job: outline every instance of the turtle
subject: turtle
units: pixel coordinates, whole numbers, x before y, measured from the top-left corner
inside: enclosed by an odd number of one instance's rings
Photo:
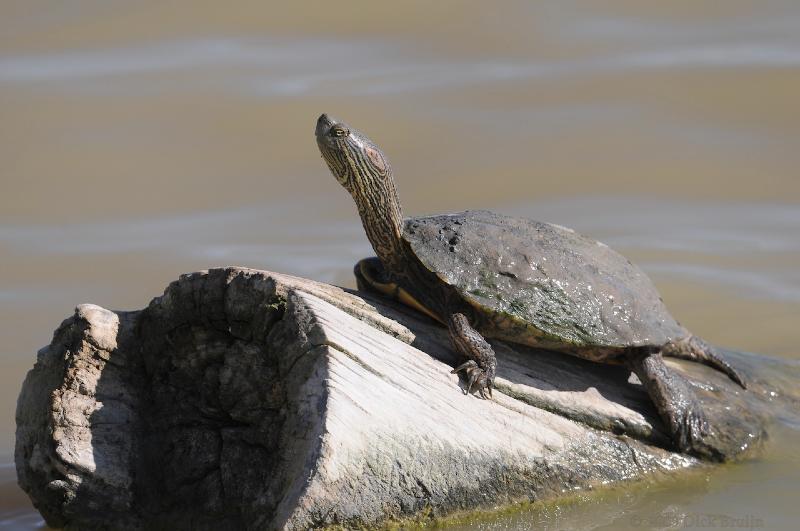
[[[329,170],[355,201],[366,235],[377,256],[360,260],[353,269],[359,290],[370,290],[405,304],[448,327],[451,344],[467,361],[452,371],[466,374],[466,395],[475,392],[483,398],[491,398],[497,366],[495,353],[487,338],[561,352],[599,363],[623,364],[635,373],[653,402],[678,450],[704,458],[720,457],[704,440],[710,433],[709,423],[687,379],[664,363],[664,355],[705,364],[723,373],[746,390],[745,380],[713,347],[684,328],[668,311],[654,284],[639,267],[607,246],[566,227],[481,210],[404,219],[390,163],[382,151],[365,134],[323,113],[316,122],[315,139]]]

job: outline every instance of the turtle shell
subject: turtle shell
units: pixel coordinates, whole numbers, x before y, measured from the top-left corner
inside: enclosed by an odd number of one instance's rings
[[[474,309],[473,314],[483,319],[482,327],[487,335],[522,343],[551,347],[558,344],[577,349],[613,350],[628,347],[659,346],[690,334],[668,312],[654,285],[644,273],[627,259],[607,246],[561,226],[482,211],[469,211],[460,213],[405,220],[404,235],[409,251],[422,267],[456,292],[462,303]]]

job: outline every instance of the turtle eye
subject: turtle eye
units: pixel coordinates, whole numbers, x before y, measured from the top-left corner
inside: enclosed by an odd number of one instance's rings
[[[331,134],[335,137],[343,137],[348,135],[349,134],[349,130],[337,126],[332,129]]]

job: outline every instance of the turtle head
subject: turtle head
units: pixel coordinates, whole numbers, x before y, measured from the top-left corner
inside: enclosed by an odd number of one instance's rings
[[[344,123],[336,120],[326,114],[322,114],[318,119],[315,132],[318,147],[331,172],[344,187],[354,196],[361,192],[374,189],[392,178],[390,165],[379,148],[363,134]]]
[[[330,170],[339,182],[352,196],[356,204],[368,238],[386,270],[393,274],[400,274],[404,261],[402,238],[403,226],[402,212],[395,186],[390,165],[378,147],[363,134],[344,123],[336,120],[326,114],[322,114],[317,121],[315,135],[319,149]]]

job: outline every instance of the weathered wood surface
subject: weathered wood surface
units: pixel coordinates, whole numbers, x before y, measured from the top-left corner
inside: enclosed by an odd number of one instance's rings
[[[553,498],[567,492],[697,465],[696,459],[671,452],[647,395],[623,368],[599,365],[558,354],[494,343],[499,359],[496,398],[489,402],[462,393],[450,367],[461,361],[449,348],[445,329],[407,309],[335,287],[282,274],[230,267],[182,276],[141,312],[115,312],[84,304],[56,330],[52,344],[42,349],[23,386],[18,403],[16,463],[20,483],[51,526],[81,529],[302,529],[327,525],[370,526],[425,513],[438,516],[518,502]],[[714,424],[714,443],[731,456],[760,443],[769,428],[769,419],[784,407],[798,407],[798,365],[730,352],[729,357],[748,377],[751,389],[745,393],[718,373],[697,365],[680,364],[691,376]]]

